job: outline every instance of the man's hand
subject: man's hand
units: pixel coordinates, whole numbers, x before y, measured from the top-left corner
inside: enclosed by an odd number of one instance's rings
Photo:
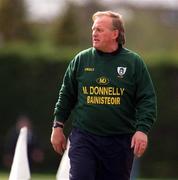
[[[66,140],[65,136],[63,132],[63,129],[59,127],[55,128],[52,129],[51,138],[51,142],[53,147],[56,152],[62,155],[64,151],[66,148]]]
[[[138,131],[133,135],[131,144],[131,148],[134,148],[134,152],[135,156],[140,157],[142,156],[145,151],[147,147],[148,142],[148,138],[146,134],[140,131]]]

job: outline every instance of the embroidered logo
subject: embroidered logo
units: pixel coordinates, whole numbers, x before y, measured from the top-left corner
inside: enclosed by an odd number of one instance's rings
[[[89,72],[93,72],[94,70],[95,69],[90,67],[86,67],[85,66],[84,71]]]
[[[122,78],[123,78],[124,74],[126,73],[127,67],[117,67],[117,71],[119,76],[117,77]]]
[[[96,81],[98,84],[103,85],[107,85],[109,83],[109,79],[106,77],[102,76],[102,77],[97,78]]]

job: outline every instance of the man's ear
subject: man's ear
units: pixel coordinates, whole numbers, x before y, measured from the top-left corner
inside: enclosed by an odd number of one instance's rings
[[[119,35],[119,30],[114,30],[113,33],[113,39],[118,39]]]

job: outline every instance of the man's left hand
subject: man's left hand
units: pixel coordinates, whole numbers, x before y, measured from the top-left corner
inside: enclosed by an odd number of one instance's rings
[[[146,134],[140,131],[135,131],[137,132],[133,135],[131,144],[131,148],[134,148],[134,152],[135,156],[140,157],[142,156],[145,151],[147,147],[148,142],[148,138]]]

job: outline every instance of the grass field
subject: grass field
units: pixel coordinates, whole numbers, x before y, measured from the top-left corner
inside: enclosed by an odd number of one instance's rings
[[[32,174],[31,177],[32,175],[31,180],[55,180],[55,174],[44,174],[46,175],[40,174]],[[0,180],[8,180],[9,174],[8,173],[0,172]]]
[[[56,180],[55,178],[55,174],[32,174],[31,180]],[[0,172],[0,180],[8,180],[8,178],[9,174],[4,172]],[[140,178],[137,180],[178,180],[175,178],[176,179],[163,178],[159,179],[153,178],[150,179],[146,178]]]
[[[55,175],[53,174],[44,174],[46,175],[40,174],[32,174],[32,176],[31,180],[55,180]],[[0,180],[8,180],[8,174],[3,172],[0,172]],[[167,179],[169,178],[165,179],[167,178],[158,179],[154,178],[150,179],[143,178],[143,179],[142,179],[141,178],[137,180],[175,180],[177,179]]]

